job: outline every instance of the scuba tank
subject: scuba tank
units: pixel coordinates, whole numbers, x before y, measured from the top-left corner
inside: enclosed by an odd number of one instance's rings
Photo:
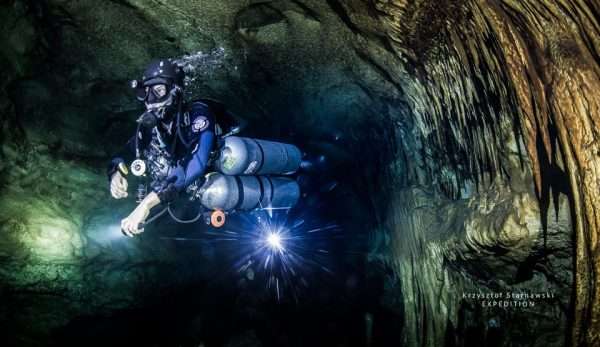
[[[224,211],[239,210],[252,210],[258,208],[289,209],[296,205],[300,196],[300,189],[298,184],[295,180],[285,177],[257,176],[230,176],[217,173],[212,173],[207,176],[206,181],[194,195],[199,198],[201,205],[210,210],[220,210]]]
[[[299,149],[294,145],[270,141],[234,136],[229,136],[224,139],[223,144],[220,149],[218,158],[215,163],[215,166],[218,171],[226,175],[286,175],[295,173],[300,166],[302,155]]]

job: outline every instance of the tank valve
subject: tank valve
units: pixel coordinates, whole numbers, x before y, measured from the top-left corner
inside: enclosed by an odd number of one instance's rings
[[[225,224],[226,216],[224,212],[220,210],[216,210],[211,213],[210,219],[210,223],[213,227],[218,228],[222,227]]]

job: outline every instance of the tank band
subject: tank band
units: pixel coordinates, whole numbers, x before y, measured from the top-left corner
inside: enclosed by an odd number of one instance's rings
[[[274,185],[270,177],[267,176],[266,178],[270,185],[271,189],[270,188],[270,193],[269,204],[272,205],[274,194]]]
[[[251,139],[255,142],[259,149],[261,154],[261,158],[259,166],[257,168],[254,173],[258,174],[262,168],[264,164],[265,160],[265,154],[263,149],[259,142],[255,139]]]
[[[242,182],[240,177],[238,176],[233,176],[236,182],[236,183],[238,190],[238,200],[236,204],[233,209],[236,210],[240,208],[243,203],[244,199],[244,190]]]
[[[262,180],[260,176],[256,176],[254,177],[258,180],[260,191],[260,196],[258,201],[255,207],[253,208],[258,208],[262,206],[262,204],[264,197],[264,186]]]

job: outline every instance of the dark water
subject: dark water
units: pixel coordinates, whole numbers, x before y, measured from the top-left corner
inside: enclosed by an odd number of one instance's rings
[[[150,346],[288,346],[387,346],[400,344],[401,317],[381,305],[385,274],[383,270],[372,268],[366,261],[368,235],[371,227],[367,208],[360,203],[360,192],[356,192],[355,162],[336,162],[315,150],[307,155],[315,161],[316,168],[299,176],[304,195],[297,207],[289,213],[275,212],[275,220],[284,214],[288,225],[302,223],[295,234],[303,236],[296,255],[305,259],[304,265],[295,267],[296,275],[286,281],[282,279],[281,270],[275,265],[274,270],[281,280],[277,287],[269,284],[269,277],[263,266],[264,256],[252,264],[253,276],[249,281],[246,271],[239,271],[250,252],[248,245],[252,240],[253,219],[245,214],[229,217],[227,226],[222,230],[212,230],[201,223],[186,227],[176,226],[165,217],[147,230],[155,239],[174,243],[181,252],[203,252],[207,262],[196,264],[205,270],[204,275],[192,276],[180,283],[166,283],[150,297],[146,297],[139,308],[114,312],[106,316],[81,316],[54,333],[54,345],[106,346],[111,345]],[[310,149],[309,139],[291,137],[282,139]],[[185,207],[179,206],[177,213],[186,214]],[[188,218],[194,214],[190,207],[187,211]]]

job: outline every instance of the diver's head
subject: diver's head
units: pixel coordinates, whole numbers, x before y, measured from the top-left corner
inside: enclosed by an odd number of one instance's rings
[[[146,68],[140,81],[132,81],[132,87],[136,89],[137,93],[137,98],[144,103],[147,110],[146,114],[151,114],[158,119],[169,119],[175,112],[180,102],[182,102],[182,97],[184,74],[183,69],[170,59],[158,59],[152,61]]]

